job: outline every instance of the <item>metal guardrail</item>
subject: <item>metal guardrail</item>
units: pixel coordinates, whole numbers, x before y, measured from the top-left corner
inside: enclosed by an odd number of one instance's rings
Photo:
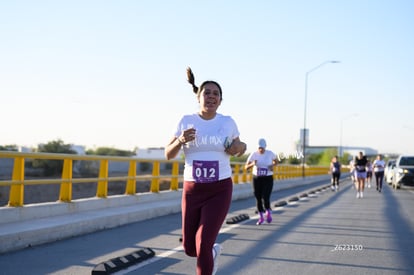
[[[12,175],[10,180],[0,180],[0,186],[10,186],[8,207],[20,207],[24,205],[24,187],[28,185],[51,184],[60,184],[59,201],[68,203],[72,201],[72,188],[73,184],[90,182],[97,182],[96,197],[101,198],[108,198],[108,181],[126,181],[125,190],[126,195],[136,195],[136,180],[151,180],[150,192],[160,192],[160,179],[166,179],[170,180],[170,190],[179,190],[179,180],[183,179],[179,172],[180,164],[185,162],[181,160],[147,159],[140,159],[133,157],[99,156],[93,155],[58,154],[50,153],[27,153],[4,151],[0,151],[0,159],[13,159],[13,166]],[[29,159],[63,160],[63,168],[60,179],[25,179],[25,161]],[[78,160],[99,162],[99,170],[98,177],[92,178],[73,178],[73,162]],[[290,165],[279,165],[274,167],[274,171],[273,179],[280,180],[298,177],[302,177],[302,166]],[[231,162],[233,169],[233,180],[234,184],[251,181],[252,177],[251,171],[245,171],[243,162]],[[130,165],[126,176],[109,176],[109,161],[126,162]],[[305,176],[312,176],[326,174],[329,167],[312,166],[306,168]],[[137,163],[141,162],[152,163],[152,175],[137,175]],[[160,175],[160,163],[172,163],[171,175]]]

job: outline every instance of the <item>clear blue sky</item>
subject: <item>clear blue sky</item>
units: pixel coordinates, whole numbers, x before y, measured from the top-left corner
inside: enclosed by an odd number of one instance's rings
[[[255,150],[257,138],[266,137],[270,149],[276,152],[292,152],[304,122],[305,73],[326,60],[340,60],[340,64],[327,64],[309,74],[307,123],[311,145],[338,145],[340,141],[340,126],[343,121],[342,145],[371,147],[383,153],[414,153],[414,86],[414,1],[407,0],[267,1],[179,1],[156,0],[138,1],[17,1],[0,2],[0,145],[13,144],[30,146],[58,139],[90,148],[106,146],[130,150],[136,147],[162,147],[168,142],[181,115],[198,111],[198,104],[186,79],[185,67],[192,66],[198,84],[205,79],[217,80],[222,86],[224,99],[218,112],[232,116],[238,124],[242,139],[248,143],[249,151]]]

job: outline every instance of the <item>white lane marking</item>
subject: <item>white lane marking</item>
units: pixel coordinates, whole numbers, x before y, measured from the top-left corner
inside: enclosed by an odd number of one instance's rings
[[[179,246],[167,251],[166,251],[140,263],[114,273],[112,274],[119,275],[123,275],[136,270],[147,265],[151,264],[168,257],[178,252],[182,252],[183,250],[183,246]],[[218,232],[220,233],[224,233],[229,231],[243,224],[247,223],[250,219],[247,219],[236,224],[226,225]],[[258,214],[257,216],[253,217],[254,218],[258,218]]]
[[[129,267],[123,270],[114,273],[112,274],[121,275],[126,274],[130,272],[134,271],[142,267],[168,257],[178,252],[184,251],[183,250],[182,246],[178,246],[178,247],[172,249],[164,252],[140,263]]]

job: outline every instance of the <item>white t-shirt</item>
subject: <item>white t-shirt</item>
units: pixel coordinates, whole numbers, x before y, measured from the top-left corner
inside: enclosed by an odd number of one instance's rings
[[[253,166],[253,172],[252,170],[253,175],[258,176],[266,176],[273,175],[273,170],[268,168],[273,164],[273,162],[277,157],[273,152],[269,150],[265,150],[263,154],[260,154],[260,152],[256,151],[250,154],[247,160],[247,163],[257,161],[255,166]]]
[[[196,139],[184,145],[183,148],[185,156],[185,163],[183,176],[185,181],[210,182],[225,179],[232,176],[232,170],[230,164],[230,156],[225,151],[224,145],[226,140],[232,140],[240,136],[236,123],[230,116],[226,116],[217,113],[214,119],[208,120],[202,119],[198,114],[184,115],[179,122],[175,132],[175,137],[179,137],[182,131],[191,128],[196,128]]]
[[[373,163],[374,171],[375,172],[380,172],[384,171],[385,163],[385,161],[376,159],[376,161],[375,159]]]

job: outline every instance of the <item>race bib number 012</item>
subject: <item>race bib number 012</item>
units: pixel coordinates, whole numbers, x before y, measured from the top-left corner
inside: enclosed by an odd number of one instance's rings
[[[202,161],[194,160],[193,163],[193,177],[196,183],[208,183],[218,181],[219,177],[219,162],[217,161]]]

